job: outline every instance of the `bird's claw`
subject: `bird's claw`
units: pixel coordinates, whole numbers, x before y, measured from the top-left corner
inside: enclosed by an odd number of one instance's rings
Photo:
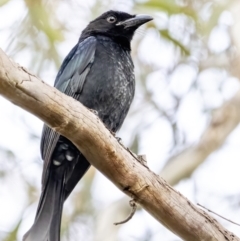
[[[122,139],[120,137],[116,137],[115,135],[116,140],[121,144],[122,143]]]
[[[98,111],[97,111],[93,109],[88,109],[97,116],[98,116]]]

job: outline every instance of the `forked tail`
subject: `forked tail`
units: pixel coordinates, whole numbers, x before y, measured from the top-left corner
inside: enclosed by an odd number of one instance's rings
[[[44,186],[44,190],[43,191],[40,199],[36,216],[33,226],[30,229],[23,237],[23,241],[60,241],[60,233],[61,219],[64,200],[64,176],[65,170],[61,167],[57,168],[53,168],[50,172],[47,182]]]

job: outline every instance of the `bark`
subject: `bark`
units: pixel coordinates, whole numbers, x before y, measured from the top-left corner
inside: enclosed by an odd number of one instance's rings
[[[210,241],[240,240],[240,239],[226,229],[207,213],[197,207],[169,185],[162,179],[135,159],[128,151],[124,149],[94,114],[85,108],[82,104],[67,96],[42,81],[22,67],[9,60],[7,56],[0,50],[0,94],[12,102],[33,114],[41,119],[52,128],[72,141],[89,161],[94,166],[116,185],[121,190],[130,197],[135,199],[140,205],[161,223],[184,240],[195,241],[201,240]]]

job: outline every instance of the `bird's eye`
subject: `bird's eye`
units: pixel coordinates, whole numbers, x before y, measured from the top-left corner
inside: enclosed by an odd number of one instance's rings
[[[107,20],[109,23],[113,23],[116,22],[117,19],[115,18],[117,17],[111,16],[107,18]]]

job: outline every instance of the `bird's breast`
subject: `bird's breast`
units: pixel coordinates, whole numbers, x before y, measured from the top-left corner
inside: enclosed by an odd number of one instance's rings
[[[93,64],[85,82],[80,101],[89,108],[96,110],[99,116],[110,129],[118,129],[121,125],[128,111],[133,99],[135,86],[134,69],[130,54],[130,53],[120,48],[117,44],[109,42],[99,42],[97,47]]]

